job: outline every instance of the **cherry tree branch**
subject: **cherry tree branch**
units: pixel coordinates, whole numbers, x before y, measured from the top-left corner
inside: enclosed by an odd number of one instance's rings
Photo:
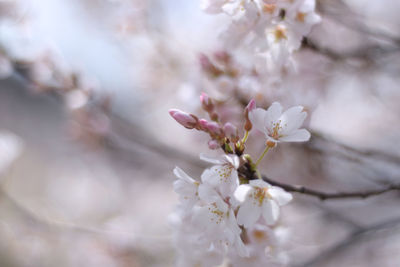
[[[304,186],[293,185],[279,182],[273,180],[263,175],[263,180],[272,185],[280,187],[285,190],[289,192],[293,192],[310,196],[318,198],[323,201],[324,200],[339,199],[356,198],[360,198],[364,199],[370,197],[378,195],[383,194],[390,191],[400,191],[400,184],[395,185],[395,184],[388,185],[383,188],[359,191],[337,192],[325,192],[308,188]]]

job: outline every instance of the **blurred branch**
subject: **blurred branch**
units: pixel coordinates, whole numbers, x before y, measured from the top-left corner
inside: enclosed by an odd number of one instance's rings
[[[302,267],[319,266],[327,260],[334,257],[334,256],[348,248],[355,245],[360,241],[367,235],[380,232],[381,234],[382,230],[398,227],[400,223],[400,218],[396,218],[391,220],[376,224],[367,228],[356,231],[352,234],[343,240],[332,247],[321,253],[314,258],[302,264],[297,266]]]
[[[387,32],[382,29],[372,28],[365,23],[368,18],[357,13],[342,0],[318,0],[318,9],[322,16],[330,19],[336,23],[341,25],[356,32],[364,34],[368,37],[372,37],[390,44],[371,44],[346,51],[337,51],[333,49],[319,45],[316,41],[305,37],[302,43],[302,47],[306,48],[323,55],[333,60],[338,61],[350,59],[360,59],[374,61],[372,60],[387,54],[395,53],[400,51],[400,37]]]
[[[359,13],[355,12],[351,7],[342,0],[318,0],[318,10],[324,17],[328,17],[337,23],[347,27],[353,30],[358,32],[363,33],[372,37],[381,39],[392,43],[400,47],[400,37],[392,34],[382,29],[375,28],[371,28],[371,26],[367,26],[365,22],[368,18]]]
[[[333,60],[338,61],[352,59],[364,59],[368,60],[387,54],[398,52],[400,51],[400,47],[387,46],[375,45],[367,45],[363,47],[359,47],[359,48],[346,51],[336,51],[333,49],[327,47],[323,47],[316,42],[316,41],[309,38],[304,38],[302,42],[302,47],[323,55]]]

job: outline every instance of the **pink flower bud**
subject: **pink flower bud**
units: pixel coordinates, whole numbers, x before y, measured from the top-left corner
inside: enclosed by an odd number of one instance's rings
[[[214,77],[216,77],[220,76],[223,72],[213,64],[207,56],[203,54],[202,53],[199,57],[200,64],[203,70],[208,74]]]
[[[209,148],[213,150],[217,149],[221,146],[219,144],[216,140],[210,140],[208,143]]]
[[[218,135],[221,134],[221,129],[219,125],[217,124],[219,123],[213,122],[208,122],[206,127],[210,133]]]
[[[228,137],[231,141],[236,142],[238,139],[238,131],[237,127],[236,127],[232,124],[228,122],[224,125],[223,130],[224,132],[226,137]]]
[[[218,51],[214,53],[214,58],[219,61],[225,64],[228,64],[230,61],[230,55],[225,51]]]
[[[248,104],[245,109],[248,111],[246,112],[249,112],[255,109],[256,107],[256,103],[254,99],[251,99],[249,103]]]
[[[169,114],[179,123],[186,128],[191,129],[195,128],[197,124],[197,120],[195,116],[179,110],[177,109],[171,109],[170,111],[169,109]]]
[[[208,121],[204,119],[200,119],[198,122],[202,130],[207,131],[208,131],[207,127],[208,123]]]
[[[245,112],[245,119],[246,119],[245,123],[244,128],[246,131],[250,131],[252,128],[252,124],[249,118],[249,112],[250,112],[256,109],[256,103],[254,99],[251,99],[247,106],[246,105]]]
[[[206,93],[202,92],[200,96],[200,100],[202,104],[203,103],[208,104],[209,102],[209,97]]]
[[[202,92],[201,96],[200,94],[200,99],[202,106],[203,109],[209,113],[213,110],[214,107],[212,102],[208,95],[206,93]]]

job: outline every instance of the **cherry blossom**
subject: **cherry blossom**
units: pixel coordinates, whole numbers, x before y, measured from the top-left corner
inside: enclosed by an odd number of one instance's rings
[[[174,172],[175,176],[179,179],[173,183],[174,190],[179,196],[180,201],[186,205],[190,206],[191,208],[198,200],[198,188],[200,183],[196,181],[188,175],[181,169],[179,167],[175,167]]]
[[[206,204],[199,206],[195,206],[193,209],[193,222],[202,233],[202,238],[208,239],[216,249],[225,253],[230,249],[234,249],[237,254],[243,257],[248,255],[248,253],[240,237],[241,230],[237,222],[233,209],[228,200],[222,198],[215,189],[208,184],[201,184],[199,187],[199,198]]]
[[[205,161],[216,164],[212,167],[205,170],[201,176],[202,182],[210,185],[218,189],[223,197],[227,197],[231,196],[239,184],[238,174],[236,169],[239,167],[239,158],[235,155],[224,155],[220,157],[211,157],[201,154],[200,158]]]
[[[258,108],[249,113],[249,118],[255,128],[264,133],[268,141],[272,142],[273,145],[279,142],[301,142],[308,141],[310,137],[310,133],[305,129],[299,129],[303,123],[307,115],[302,106],[296,106],[289,109],[282,113],[282,107],[280,103],[275,102],[266,110]]]
[[[240,203],[237,218],[238,224],[242,225],[246,228],[251,227],[257,222],[260,217],[263,217],[266,223],[270,225],[275,224],[279,216],[279,206],[285,205],[292,200],[292,195],[289,193],[278,187],[273,186],[261,180],[251,180],[248,184],[244,184],[239,186],[234,193],[235,199]]]

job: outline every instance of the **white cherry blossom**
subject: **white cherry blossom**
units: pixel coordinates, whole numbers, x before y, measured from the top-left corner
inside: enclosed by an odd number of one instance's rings
[[[181,169],[179,167],[175,167],[174,171],[173,171],[175,175],[178,179],[173,183],[174,191],[179,195],[179,199],[182,204],[191,207],[199,200],[198,193],[198,188],[200,183],[192,178],[188,175]]]
[[[239,180],[237,170],[239,166],[239,158],[235,155],[225,155],[218,157],[212,157],[201,154],[200,157],[203,160],[217,165],[205,170],[201,176],[202,183],[206,183],[212,186],[218,190],[224,198],[231,196],[238,186],[239,184]]]
[[[285,20],[295,32],[302,36],[307,35],[311,31],[311,27],[320,22],[321,20],[320,16],[315,13],[315,0],[296,0],[291,5],[286,8],[286,13]]]
[[[225,253],[232,249],[239,255],[243,257],[248,255],[246,248],[240,236],[241,230],[238,224],[233,210],[229,202],[221,198],[217,191],[208,184],[201,184],[199,187],[199,198],[206,204],[199,206],[195,206],[193,210],[193,224],[202,234],[202,238],[209,240],[211,245],[216,249]]]
[[[235,200],[240,203],[237,218],[238,224],[242,225],[246,228],[252,227],[259,219],[262,216],[267,224],[272,225],[276,222],[279,216],[279,207],[286,204],[291,201],[292,195],[279,187],[273,186],[261,180],[252,180],[247,184],[240,185],[234,193]]]
[[[302,106],[296,106],[289,109],[282,113],[282,107],[279,102],[275,102],[266,110],[259,108],[252,110],[249,114],[249,118],[255,128],[264,133],[267,140],[274,143],[281,142],[301,142],[308,141],[310,137],[310,133],[305,129],[299,129],[303,123],[307,115]]]

